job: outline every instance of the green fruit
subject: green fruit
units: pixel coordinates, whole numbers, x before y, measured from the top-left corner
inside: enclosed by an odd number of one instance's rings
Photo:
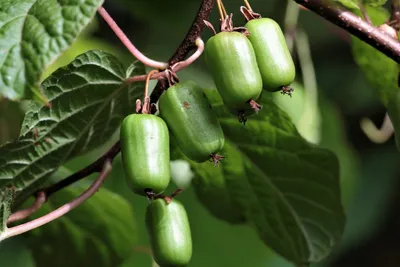
[[[216,116],[212,111],[211,107],[206,97],[201,88],[191,81],[186,81],[174,85],[167,89],[162,95],[159,101],[159,107],[160,115],[166,123],[172,135],[175,139],[182,152],[190,159],[197,162],[204,162],[217,153],[223,148],[224,142],[224,134]]]
[[[220,32],[209,39],[206,44],[205,51],[205,58],[217,88],[224,102],[229,108],[233,108],[238,110],[242,110],[251,108],[248,102],[252,100],[256,101],[259,97],[262,90],[262,78],[258,67],[254,50],[249,40],[243,34],[236,32]]]
[[[294,81],[295,75],[295,67],[290,53],[286,43],[284,35],[279,25],[274,20],[267,18],[263,18],[259,19],[254,19],[249,21],[245,26],[249,33],[248,37],[254,49],[261,74],[263,82],[263,89],[270,91],[277,91],[282,89],[282,86],[288,86]]]
[[[145,193],[151,191],[156,194],[163,192],[170,182],[170,165],[169,136],[168,129],[164,121],[160,118],[154,115],[144,114],[134,114],[126,117],[122,123],[120,135],[121,151],[124,169],[129,185],[134,192],[140,195],[148,195]]]
[[[161,267],[175,267],[186,266],[190,261],[192,254],[192,241],[189,221],[184,206],[174,198],[169,205],[165,200],[160,198],[153,201],[148,206],[146,214],[146,226],[149,237],[154,259]]]

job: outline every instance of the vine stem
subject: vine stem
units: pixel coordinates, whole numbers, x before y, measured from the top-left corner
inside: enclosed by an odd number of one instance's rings
[[[323,0],[292,0],[321,16],[327,20],[337,25],[372,46],[397,62],[400,63],[400,43],[395,39],[381,31],[376,27],[363,20],[358,16],[347,10],[340,8],[331,1]]]
[[[204,49],[204,41],[199,37],[198,37],[195,42],[197,49],[190,57],[185,60],[176,63],[170,68],[175,72],[177,72],[182,70],[187,67],[191,64],[203,53]],[[142,81],[146,81],[148,77],[148,73],[144,75],[140,75],[131,77],[125,80],[125,83],[128,84],[135,82]],[[164,72],[158,72],[156,73],[152,73],[149,77],[149,79],[156,79],[158,80],[166,78],[166,73]]]
[[[161,62],[153,60],[147,57],[138,50],[132,43],[109,14],[103,7],[99,7],[98,12],[107,23],[124,45],[130,52],[131,54],[144,64],[148,66],[156,69],[160,69],[162,70],[167,68],[168,67],[168,63]]]
[[[44,225],[66,214],[72,210],[80,205],[96,193],[102,184],[105,179],[111,171],[112,167],[111,162],[107,160],[104,162],[103,167],[98,177],[88,189],[75,199],[70,202],[51,212],[41,217],[31,221],[8,229],[0,236],[0,240],[4,240],[13,236],[19,235],[39,227]]]

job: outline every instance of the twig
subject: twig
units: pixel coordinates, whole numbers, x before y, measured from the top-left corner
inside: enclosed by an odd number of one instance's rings
[[[93,163],[57,183],[40,191],[44,191],[47,199],[54,193],[69,185],[86,177],[93,173],[101,171],[105,162],[108,161],[111,163],[115,157],[120,151],[120,143],[119,141],[113,145],[105,154]]]
[[[400,63],[400,43],[395,39],[387,35],[375,27],[366,22],[359,17],[352,13],[335,5],[331,1],[321,0],[293,0],[342,28],[372,46],[397,62]]]
[[[103,18],[121,41],[124,45],[131,53],[131,54],[144,64],[150,67],[158,69],[165,69],[169,66],[168,65],[167,63],[155,61],[147,57],[138,50],[132,43],[109,14],[103,7],[98,8],[98,12]]]
[[[88,189],[75,199],[70,202],[51,212],[41,217],[31,221],[8,229],[1,234],[0,241],[29,231],[44,225],[64,215],[70,211],[77,207],[88,199],[96,193],[101,185],[112,169],[110,161],[106,160],[103,165],[102,169],[98,177]]]
[[[208,18],[215,3],[215,0],[202,0],[202,2],[194,21],[192,25],[184,39],[172,57],[168,61],[169,65],[171,66],[180,61],[183,61],[190,52],[196,48],[195,42],[198,37],[200,37],[203,30],[205,26],[204,20],[208,20]],[[165,84],[158,82],[151,95],[151,103],[156,103],[161,95],[165,88]]]
[[[21,220],[27,218],[41,208],[44,203],[45,203],[46,199],[46,194],[42,191],[41,191],[36,194],[35,202],[29,207],[25,209],[17,211],[17,212],[11,214],[7,221],[7,224]]]

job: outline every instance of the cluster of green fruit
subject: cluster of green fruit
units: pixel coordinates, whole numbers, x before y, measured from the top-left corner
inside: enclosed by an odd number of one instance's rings
[[[261,95],[263,89],[272,92],[282,90],[282,93],[291,95],[292,89],[289,85],[294,81],[295,75],[295,67],[283,33],[280,27],[274,20],[267,18],[262,18],[257,14],[259,18],[250,19],[244,27],[233,28],[232,23],[232,16],[226,18],[221,25],[221,32],[210,38],[206,44],[205,53],[206,62],[210,70],[217,88],[223,100],[225,105],[238,114],[240,120],[245,122],[244,114],[251,114],[257,111],[261,108],[256,102]],[[242,11],[252,12],[242,7]]]
[[[170,133],[184,154],[190,159],[197,162],[204,162],[211,158],[217,162],[219,158],[217,154],[222,148],[224,144],[224,135],[218,119],[212,111],[209,103],[201,88],[191,81],[187,81],[170,86],[162,95],[159,101],[160,116],[148,114],[133,114],[126,117],[122,123],[120,137],[122,158],[126,176],[130,187],[136,193],[150,198],[151,202],[147,209],[146,222],[155,261],[161,266],[185,266],[190,260],[192,254],[191,233],[188,219],[184,206],[175,199],[160,195],[170,183]]]
[[[122,123],[120,136],[123,165],[129,185],[133,192],[151,199],[146,214],[146,224],[155,261],[161,266],[186,266],[192,257],[192,243],[189,221],[183,205],[172,197],[166,197],[161,195],[170,183],[170,134],[175,140],[180,149],[191,161],[202,162],[212,159],[216,165],[222,156],[218,155],[224,145],[224,132],[206,96],[200,87],[191,81],[175,83],[163,93],[159,101],[159,116],[145,113],[128,115]],[[294,78],[294,65],[279,25],[271,19],[257,19],[246,23],[246,34],[225,30],[209,39],[206,45],[205,56],[218,90],[226,106],[238,112],[246,112],[259,97],[263,88],[270,91],[275,91],[290,84]]]

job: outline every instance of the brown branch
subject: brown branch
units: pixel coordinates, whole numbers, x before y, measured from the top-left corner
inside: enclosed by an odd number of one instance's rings
[[[201,36],[201,33],[205,26],[203,20],[207,20],[214,5],[214,0],[202,0],[201,6],[191,27],[184,39],[174,54],[168,62],[171,67],[174,64],[185,59],[191,51],[197,49],[196,39]],[[93,173],[101,171],[106,161],[112,162],[113,160],[120,151],[120,142],[118,141],[102,156],[97,160],[88,166],[80,170],[68,177],[53,185],[39,191],[44,191],[46,195],[46,200],[51,195],[65,187],[90,175]],[[158,98],[160,97],[163,90],[159,81],[152,95],[152,103],[157,102]],[[183,68],[185,66],[179,66]]]
[[[389,36],[374,26],[366,22],[356,15],[349,11],[341,8],[333,4],[332,1],[326,0],[294,0],[308,9],[323,17],[327,20],[337,25],[372,46],[397,62],[400,63],[400,43],[395,39]]]

